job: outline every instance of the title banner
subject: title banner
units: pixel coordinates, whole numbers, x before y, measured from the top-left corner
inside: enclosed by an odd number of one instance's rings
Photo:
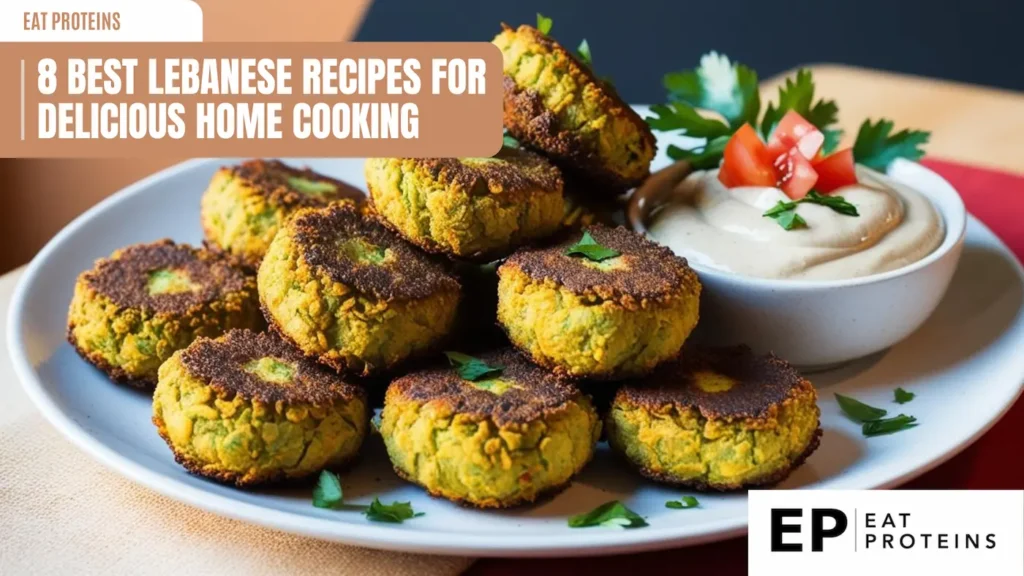
[[[203,156],[376,156],[487,157],[497,152],[502,143],[502,56],[490,42],[471,43],[164,43],[2,44],[0,155],[7,157],[52,157]]]

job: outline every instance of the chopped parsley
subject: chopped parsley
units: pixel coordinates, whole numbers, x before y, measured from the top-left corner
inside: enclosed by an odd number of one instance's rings
[[[552,28],[553,24],[553,18],[547,17],[540,13],[536,13],[536,26],[539,32],[546,35],[548,34]]]
[[[698,507],[699,503],[695,497],[691,496],[683,496],[679,501],[673,500],[665,502],[665,507],[671,509],[688,509]]]
[[[915,417],[902,414],[895,417],[885,418],[887,411],[883,409],[871,406],[849,397],[837,393],[835,396],[840,407],[846,415],[855,421],[862,424],[862,434],[867,437],[889,434],[914,427],[918,424]]]
[[[511,148],[519,148],[521,144],[516,138],[510,135],[507,131],[503,133],[503,146]]]
[[[845,414],[855,421],[860,423],[878,420],[882,418],[887,414],[886,410],[868,405],[853,398],[836,393],[835,396],[838,404]]]
[[[378,522],[397,523],[401,523],[405,520],[423,516],[423,512],[415,513],[410,502],[400,502],[396,501],[391,504],[384,504],[380,502],[379,498],[375,497],[371,504],[366,508],[365,513],[367,519]]]
[[[617,500],[607,502],[588,512],[570,517],[567,524],[571,528],[601,527],[620,528],[639,528],[649,525],[644,519]]]
[[[485,377],[494,377],[500,375],[505,367],[497,365],[493,366],[475,357],[458,352],[452,351],[446,351],[445,353],[451,365],[454,367],[460,378],[474,382]]]
[[[860,216],[855,206],[845,200],[842,196],[834,195],[824,195],[812,190],[805,197],[795,201],[780,201],[773,207],[763,213],[763,217],[768,217],[773,219],[786,230],[792,230],[796,228],[804,228],[808,227],[806,222],[796,211],[797,204],[810,203],[829,207],[834,211],[849,216]]]
[[[343,492],[340,480],[336,474],[327,470],[323,470],[320,474],[316,485],[313,491],[313,505],[318,508],[337,509],[341,508],[343,504]]]
[[[894,401],[899,404],[904,404],[914,399],[917,394],[910,392],[898,387],[894,392]]]
[[[582,63],[586,65],[588,68],[592,68],[592,57],[590,48],[587,40],[583,39],[580,43],[577,48],[577,52],[580,59]]]
[[[585,231],[580,240],[573,245],[566,249],[565,254],[570,256],[581,255],[594,262],[598,262],[619,256],[620,252],[602,245],[597,242],[588,231]]]
[[[890,163],[897,158],[903,158],[915,161],[923,157],[924,152],[921,146],[928,142],[931,132],[905,129],[893,134],[894,123],[890,120],[882,119],[873,125],[870,120],[865,120],[858,132],[853,148],[853,154],[856,162],[868,167],[882,172],[886,171]]]
[[[864,436],[870,437],[889,434],[915,427],[917,424],[917,418],[901,414],[895,417],[867,422],[862,425],[862,432]]]

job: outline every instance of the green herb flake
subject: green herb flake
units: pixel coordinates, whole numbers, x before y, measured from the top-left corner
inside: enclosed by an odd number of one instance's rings
[[[859,216],[857,209],[854,205],[846,201],[842,196],[834,195],[822,195],[812,189],[805,197],[795,201],[784,202],[780,201],[773,207],[763,213],[764,217],[772,218],[787,231],[797,228],[807,228],[807,223],[796,211],[797,204],[810,203],[829,207],[834,211],[849,216]]]
[[[729,126],[720,120],[703,116],[696,109],[682,102],[672,102],[667,104],[659,104],[651,106],[649,111],[656,116],[646,118],[647,122],[652,129],[660,131],[667,131],[682,130],[683,134],[697,138],[713,138],[730,135],[732,131]]]
[[[406,520],[422,516],[425,514],[421,512],[415,513],[410,502],[399,502],[397,501],[387,505],[380,502],[379,498],[375,497],[371,504],[366,508],[365,513],[367,519],[377,522],[396,523],[401,523]]]
[[[495,377],[501,374],[504,368],[503,366],[492,366],[477,358],[459,352],[451,351],[446,351],[445,354],[449,361],[461,378],[473,382],[488,377]]]
[[[665,502],[665,507],[671,509],[691,509],[699,506],[698,500],[692,496],[684,496],[678,501],[674,500]]]
[[[715,168],[719,165],[723,157],[724,149],[732,134],[710,139],[702,146],[692,149],[684,149],[671,144],[668,147],[667,152],[668,156],[674,160],[686,160],[692,165],[694,169],[701,170]]]
[[[648,524],[644,519],[616,499],[605,503],[588,512],[570,517],[567,524],[571,528],[583,528],[596,526],[614,528],[638,528],[648,526]]]
[[[886,119],[882,119],[873,125],[868,119],[860,127],[853,148],[853,154],[856,162],[873,169],[884,172],[892,161],[898,158],[903,158],[914,161],[919,160],[924,154],[922,147],[930,139],[930,132],[904,129],[892,135],[894,123]]]
[[[865,422],[862,427],[863,436],[870,437],[890,434],[918,426],[916,417],[901,414],[895,417]]]
[[[553,24],[552,18],[547,17],[540,13],[536,13],[536,26],[539,32],[545,35],[549,34],[552,28]]]
[[[335,509],[340,509],[343,504],[343,492],[340,480],[337,475],[327,470],[323,470],[320,475],[313,491],[313,505],[318,508]]]
[[[883,409],[874,407],[863,403],[853,398],[836,393],[835,396],[838,404],[845,414],[855,421],[860,423],[877,421],[884,417],[888,412]]]
[[[914,399],[917,394],[910,392],[898,387],[894,392],[894,401],[899,404],[904,404]]]
[[[787,202],[779,201],[775,206],[764,213],[763,216],[774,219],[782,228],[788,231],[798,228],[807,228],[807,223],[796,211],[797,202]]]
[[[511,148],[520,148],[520,142],[514,137],[507,133],[503,134],[503,146]]]
[[[810,123],[823,132],[838,121],[838,108],[834,100],[821,100],[814,102],[815,87],[811,71],[805,69],[799,69],[795,78],[786,78],[783,85],[779,87],[779,102],[778,107],[770,103],[765,110],[761,125],[761,131],[765,139],[769,138],[775,127],[784,115],[790,110],[795,111]],[[843,134],[840,130],[832,129],[831,142],[830,147],[834,148]]]
[[[734,130],[746,123],[756,125],[760,109],[760,100],[757,75],[751,68],[737,62],[731,62],[728,57],[713,51],[701,57],[700,66],[696,69],[669,73],[664,76],[663,83],[669,93],[670,100],[686,103],[694,107],[710,110],[721,114]]]
[[[592,66],[592,57],[590,48],[587,40],[583,39],[580,43],[577,48],[577,52],[580,58],[581,62],[589,68],[593,67]]]
[[[620,252],[602,245],[597,242],[588,231],[585,231],[578,242],[566,249],[565,254],[570,256],[581,255],[594,262],[598,262],[619,256]]]
[[[823,195],[812,189],[804,198],[800,199],[800,203],[811,203],[821,205],[830,208],[835,212],[849,216],[860,216],[857,208],[852,204],[846,201],[844,197],[837,195]]]

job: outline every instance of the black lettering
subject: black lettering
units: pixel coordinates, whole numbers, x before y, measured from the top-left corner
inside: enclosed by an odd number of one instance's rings
[[[881,527],[885,528],[889,527],[894,528],[896,527],[895,522],[891,514],[887,513],[886,514],[883,521]]]
[[[899,513],[899,515],[902,519],[902,524],[903,522],[902,528],[906,529],[907,527],[907,522],[910,515],[910,513]]]
[[[877,539],[877,535],[873,534],[870,533],[866,535],[865,542],[865,549],[869,548],[871,543],[875,542]]]
[[[986,543],[986,548],[989,549],[994,549],[996,546],[995,535],[993,534],[988,534],[986,537],[987,545]]]
[[[812,527],[811,531],[812,543],[812,551],[817,552],[823,551],[823,540],[826,538],[834,538],[839,536],[845,532],[848,522],[846,515],[841,511],[837,509],[812,509]],[[834,526],[829,530],[824,529],[824,520],[826,517],[831,518],[834,522]]]
[[[771,509],[771,552],[802,552],[802,544],[798,543],[783,543],[783,535],[786,533],[801,533],[801,527],[796,524],[786,524],[782,521],[786,518],[802,518],[802,509],[784,508],[784,509]]]
[[[865,528],[875,528],[874,520],[875,520],[875,513],[865,513]]]
[[[893,546],[893,534],[883,534],[883,549],[891,549]]]
[[[938,534],[938,549],[948,549],[948,534]]]
[[[905,549],[910,549],[914,547],[915,540],[914,535],[907,533],[901,535],[899,541],[901,546]],[[907,540],[909,537],[909,544],[907,544]]]
[[[923,546],[926,550],[928,547],[928,540],[932,535],[929,533],[923,533],[925,534],[921,534],[921,536],[923,540]]]

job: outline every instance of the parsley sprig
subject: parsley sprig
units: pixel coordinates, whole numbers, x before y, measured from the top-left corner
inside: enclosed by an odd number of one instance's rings
[[[553,25],[553,18],[547,17],[540,13],[536,13],[536,27],[541,33],[546,35],[549,34]]]
[[[400,502],[396,501],[391,504],[384,504],[380,502],[379,498],[375,497],[371,503],[366,509],[365,514],[368,519],[372,521],[391,523],[401,523],[405,520],[423,516],[423,512],[414,512],[410,502]]]
[[[679,500],[670,500],[665,503],[665,507],[671,509],[688,509],[698,507],[699,505],[697,498],[690,496],[684,496]]]
[[[648,526],[647,522],[639,515],[617,500],[613,500],[605,503],[590,511],[570,517],[567,524],[571,528],[599,527],[622,528],[638,528]]]
[[[862,434],[866,437],[870,437],[894,433],[918,426],[916,417],[903,414],[886,419],[887,410],[868,405],[853,398],[836,393],[835,395],[837,402],[844,413],[853,420],[862,424]]]
[[[313,505],[318,508],[359,511],[364,513],[368,520],[380,522],[399,523],[412,518],[423,516],[423,512],[415,513],[410,502],[394,502],[390,504],[383,504],[376,496],[369,506],[344,503],[343,491],[340,480],[336,474],[327,470],[323,470],[313,491]]]
[[[602,245],[595,240],[589,231],[585,231],[580,240],[565,250],[565,254],[570,256],[581,255],[594,262],[598,262],[619,256],[620,252],[608,247]]]
[[[860,216],[855,206],[845,200],[842,196],[834,195],[822,195],[816,191],[812,190],[805,197],[795,201],[784,202],[780,201],[773,207],[763,213],[763,217],[768,217],[773,219],[786,230],[792,230],[796,228],[804,228],[808,227],[806,222],[796,211],[797,204],[810,203],[829,207],[834,211],[849,216]]]
[[[882,119],[874,124],[869,120],[865,120],[859,129],[853,149],[853,154],[856,162],[873,169],[884,172],[890,163],[897,158],[904,158],[915,161],[920,159],[924,154],[922,147],[930,139],[930,132],[904,129],[892,135],[894,123],[886,119]]]
[[[445,354],[448,359],[450,364],[454,367],[460,378],[474,382],[485,377],[495,377],[499,375],[503,372],[504,367],[499,365],[491,365],[478,358],[458,352],[452,351],[446,351]]]

